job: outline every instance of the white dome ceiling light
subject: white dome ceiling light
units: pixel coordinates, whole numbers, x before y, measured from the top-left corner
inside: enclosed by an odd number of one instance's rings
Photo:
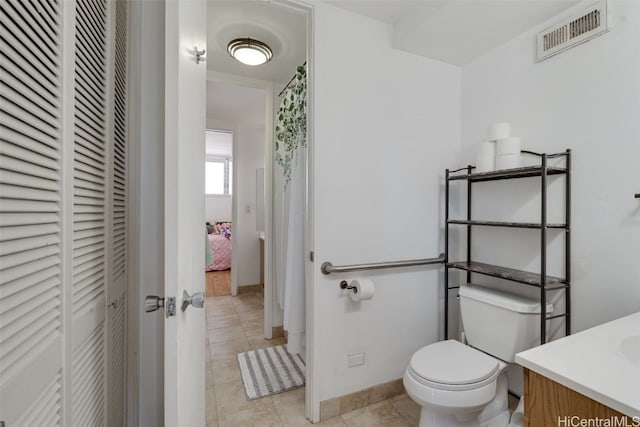
[[[244,64],[252,66],[260,65],[270,61],[272,59],[273,55],[272,51],[269,46],[262,42],[251,38],[240,38],[230,41],[227,47],[228,53],[235,59]]]

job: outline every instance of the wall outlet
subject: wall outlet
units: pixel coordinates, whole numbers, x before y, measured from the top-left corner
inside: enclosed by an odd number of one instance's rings
[[[365,353],[358,353],[356,354],[351,354],[347,356],[347,365],[350,369],[352,367],[361,366],[365,364]]]

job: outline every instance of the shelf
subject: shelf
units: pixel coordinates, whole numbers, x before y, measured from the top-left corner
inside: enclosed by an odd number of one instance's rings
[[[528,229],[540,229],[542,228],[541,224],[537,223],[515,222],[489,221],[465,220],[449,220],[448,224],[469,225],[487,226],[500,227],[521,228]],[[561,229],[566,228],[566,224],[560,224],[555,223],[551,224],[547,224],[547,228],[556,229]]]
[[[476,262],[466,262],[452,262],[447,264],[447,267],[454,268],[508,280],[517,282],[533,286],[540,287],[541,283],[541,278],[540,274],[488,264]],[[564,283],[564,279],[552,276],[546,276],[546,287],[555,287]]]
[[[524,167],[494,171],[474,173],[470,174],[450,175],[448,179],[451,181],[454,180],[469,180],[473,182],[478,182],[509,179],[531,177],[541,176],[543,170],[542,166],[527,166],[529,167]],[[546,167],[547,175],[551,175],[566,174],[566,169],[558,167]]]

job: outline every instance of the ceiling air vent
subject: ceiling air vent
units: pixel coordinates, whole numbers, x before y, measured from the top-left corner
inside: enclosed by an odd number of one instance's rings
[[[584,11],[546,29],[537,34],[537,62],[541,61],[572,47],[585,42],[608,31],[609,29],[608,21],[607,0],[601,0],[596,3]]]

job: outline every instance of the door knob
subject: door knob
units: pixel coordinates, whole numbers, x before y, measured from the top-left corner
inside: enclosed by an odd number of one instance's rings
[[[160,308],[164,307],[164,298],[154,295],[150,295],[145,297],[145,312],[153,312],[159,309]]]
[[[183,299],[181,307],[183,313],[187,308],[190,305],[197,308],[202,308],[204,305],[204,292],[196,292],[192,295],[189,295],[186,290],[183,290]]]
[[[166,306],[165,315],[167,318],[175,315],[175,307],[176,309],[175,297],[168,297],[165,305],[165,298],[153,295],[150,295],[145,297],[145,312],[152,312],[156,311],[161,308]]]

